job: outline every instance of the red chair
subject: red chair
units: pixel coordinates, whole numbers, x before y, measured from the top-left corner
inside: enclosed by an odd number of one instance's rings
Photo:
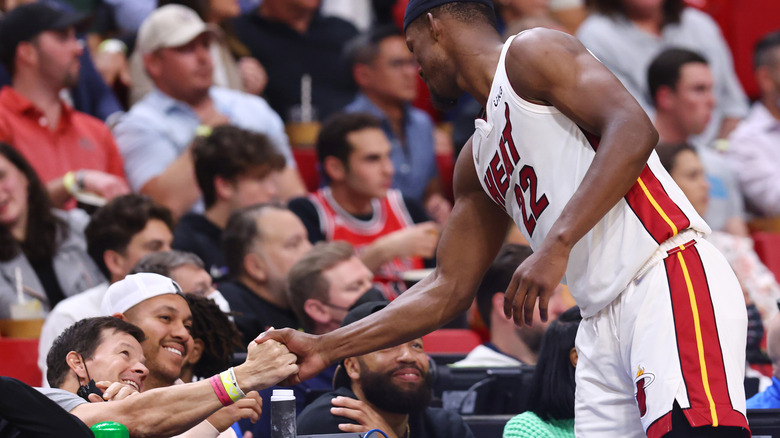
[[[302,178],[307,190],[310,192],[315,192],[319,188],[320,178],[318,168],[318,162],[316,150],[312,149],[297,149],[293,148],[293,155],[298,167],[298,171]]]
[[[757,232],[752,235],[754,242],[754,249],[761,260],[774,274],[776,278],[780,280],[780,233],[764,232]]]
[[[474,331],[467,329],[439,329],[427,335],[423,336],[423,342],[426,353],[466,354],[474,348],[482,343],[480,336]]]
[[[38,354],[38,339],[0,338],[0,375],[12,377],[32,386],[41,386],[42,382],[42,374],[37,364]]]

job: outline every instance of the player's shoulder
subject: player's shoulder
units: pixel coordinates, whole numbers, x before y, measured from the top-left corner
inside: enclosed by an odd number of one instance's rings
[[[515,36],[508,51],[508,56],[512,56],[516,54],[526,55],[533,54],[542,55],[558,48],[565,48],[573,46],[581,46],[576,38],[569,34],[558,30],[537,27],[523,31]]]

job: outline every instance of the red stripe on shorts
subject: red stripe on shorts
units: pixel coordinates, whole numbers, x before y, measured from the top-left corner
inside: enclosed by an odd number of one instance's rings
[[[745,416],[732,407],[713,307],[704,267],[696,246],[691,246],[670,255],[665,259],[665,263],[671,296],[679,357],[690,406],[683,411],[690,424],[695,427],[707,425],[734,426],[748,428]]]

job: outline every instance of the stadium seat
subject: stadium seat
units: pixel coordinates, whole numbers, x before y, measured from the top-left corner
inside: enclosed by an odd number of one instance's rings
[[[468,353],[474,348],[482,343],[480,336],[474,331],[467,329],[439,329],[423,337],[424,348],[426,352],[430,354],[441,353]]]
[[[0,371],[0,375],[12,377],[32,386],[41,386],[42,380],[42,374],[37,365],[38,351],[38,339],[0,338]]]
[[[315,149],[303,149],[293,148],[292,150],[294,158],[297,164],[299,173],[302,178],[307,190],[310,192],[314,192],[319,188],[320,176],[318,169],[318,161]]]
[[[769,270],[773,272],[776,278],[780,280],[780,233],[766,232],[755,232],[752,236],[756,253]]]

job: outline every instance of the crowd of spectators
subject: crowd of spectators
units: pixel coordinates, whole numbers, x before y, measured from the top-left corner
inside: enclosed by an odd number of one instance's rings
[[[435,112],[399,26],[406,0],[8,0],[0,3],[0,271],[0,318],[45,317],[38,343],[41,393],[89,426],[103,420],[121,421],[135,434],[211,436],[269,435],[269,415],[261,405],[278,382],[295,372],[294,358],[280,343],[255,344],[257,335],[273,326],[323,334],[373,313],[407,289],[412,274],[433,266],[440,233],[452,208],[451,163],[480,112],[468,98],[449,113]],[[748,359],[752,364],[778,363],[777,307],[780,285],[752,248],[750,222],[780,215],[780,136],[780,32],[767,34],[756,44],[753,67],[760,94],[752,107],[735,72],[730,50],[715,19],[680,0],[494,0],[499,31],[509,35],[539,25],[574,34],[629,90],[657,126],[661,162],[714,231],[709,239],[725,254],[741,283],[750,317]],[[301,433],[365,432],[377,427],[396,437],[474,436],[456,413],[431,407],[431,363],[419,338],[399,346],[342,361],[311,380],[295,385]],[[510,421],[504,436],[526,436],[530,429],[571,437],[575,354],[573,338],[580,317],[561,286],[551,298],[549,312],[561,339],[545,337],[550,322],[518,328],[503,313],[503,293],[516,267],[532,253],[524,244],[506,244],[483,279],[470,315],[452,323],[461,328],[485,327],[484,342],[451,368],[536,366],[534,396],[546,403]],[[204,380],[226,373],[247,395],[230,407]],[[776,372],[762,384],[775,399],[778,381]],[[769,358],[761,348],[765,325],[770,326]],[[304,176],[313,171],[320,186],[306,188]],[[315,126],[315,135],[302,142],[298,133]],[[0,409],[0,431],[12,415]],[[61,427],[80,427],[63,417]],[[103,394],[80,394],[92,386]],[[312,394],[324,394],[304,409]],[[59,409],[38,399],[41,409]],[[9,390],[24,392],[4,379]]]

